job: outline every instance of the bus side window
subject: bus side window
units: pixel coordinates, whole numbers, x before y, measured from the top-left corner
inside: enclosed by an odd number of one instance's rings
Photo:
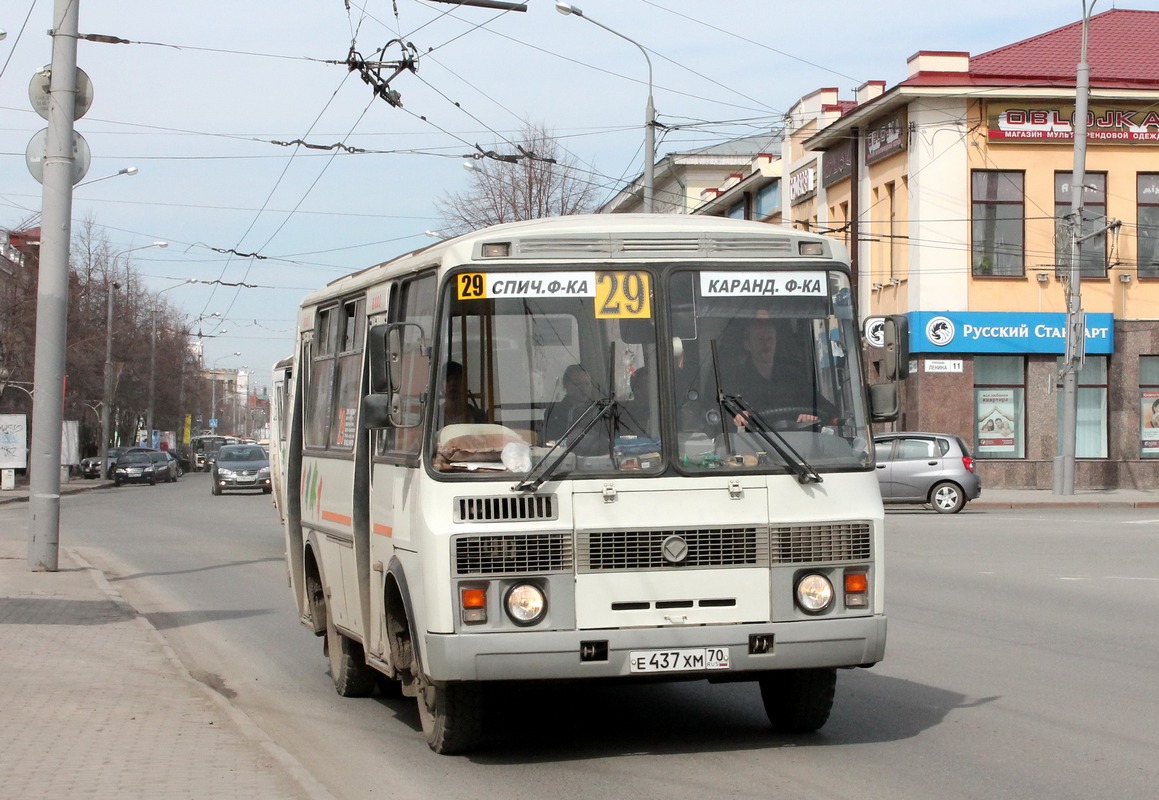
[[[392,302],[389,321],[393,323],[412,323],[421,327],[429,338],[433,329],[436,288],[436,277],[434,273],[428,273],[403,282],[397,290],[398,303]],[[413,419],[424,412],[423,402],[428,393],[430,381],[429,339],[421,350],[411,349],[403,353],[400,366],[403,373],[399,377],[399,394],[404,418]],[[383,431],[386,454],[409,457],[419,454],[423,437],[423,426],[403,428],[392,428]]]

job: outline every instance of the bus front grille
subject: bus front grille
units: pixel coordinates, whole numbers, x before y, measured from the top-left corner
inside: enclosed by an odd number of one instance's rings
[[[540,521],[556,519],[558,514],[557,506],[553,495],[531,495],[529,496],[501,496],[457,497],[454,502],[454,521],[458,523]]]
[[[571,535],[559,533],[538,534],[487,535],[458,537],[454,540],[456,576],[470,576],[534,574],[572,571],[574,565]]]
[[[578,564],[581,572],[691,568],[765,566],[769,563],[768,538],[765,530],[755,527],[680,530],[612,531],[583,532],[578,535]]]
[[[860,561],[870,559],[872,555],[872,541],[871,528],[869,522],[846,522],[796,526],[780,526],[772,528],[772,563],[777,564],[809,564],[823,562]]]

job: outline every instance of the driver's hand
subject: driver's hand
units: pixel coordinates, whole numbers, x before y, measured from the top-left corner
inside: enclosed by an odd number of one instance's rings
[[[818,416],[806,413],[800,413],[796,420],[799,423],[814,423],[820,420]]]

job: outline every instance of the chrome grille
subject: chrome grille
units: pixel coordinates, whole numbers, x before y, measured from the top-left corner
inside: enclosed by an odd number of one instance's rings
[[[459,523],[470,522],[509,522],[555,520],[558,513],[554,495],[533,495],[531,496],[504,496],[460,497],[455,499],[454,521]]]
[[[580,572],[595,572],[615,570],[631,570],[742,566],[763,566],[768,564],[768,540],[763,529],[754,527],[682,530],[616,531],[585,532],[578,536],[578,561]],[[687,545],[687,557],[679,564],[668,563],[663,556],[663,543],[671,536],[682,537]]]
[[[871,528],[868,522],[850,522],[800,526],[776,526],[771,530],[772,548],[772,564],[808,564],[822,562],[833,562],[866,560],[872,557],[872,544]]]
[[[573,571],[573,553],[570,535],[558,533],[545,534],[474,536],[459,537],[454,540],[456,575],[463,576],[534,574],[549,572]]]

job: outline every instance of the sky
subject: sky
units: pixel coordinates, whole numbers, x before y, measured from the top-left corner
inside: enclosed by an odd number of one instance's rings
[[[1082,20],[1083,0],[1031,0],[968,6],[919,0],[781,2],[774,0],[588,0],[577,3],[589,20],[557,13],[554,0],[528,0],[525,14],[421,0],[199,0],[195,3],[77,0],[80,33],[119,37],[130,44],[78,43],[78,64],[95,87],[92,107],[74,126],[92,150],[89,171],[74,190],[73,230],[92,220],[146,281],[202,330],[206,366],[248,369],[253,385],[269,386],[271,366],[293,350],[295,311],[305,294],[343,275],[424,246],[444,227],[435,201],[469,185],[464,163],[480,149],[507,152],[525,122],[545,127],[594,185],[601,203],[641,171],[648,68],[640,48],[590,23],[595,20],[648,50],[658,122],[657,155],[768,132],[797,100],[822,87],[837,87],[843,100],[868,80],[884,80],[888,89],[906,77],[906,59],[921,49],[981,53]],[[37,222],[42,191],[25,164],[28,142],[47,125],[28,100],[31,77],[51,60],[52,0],[5,0],[0,15],[0,184],[0,231]],[[410,55],[417,66],[390,79],[402,107],[385,103],[346,63],[352,48],[363,60],[396,63]],[[1159,0],[1098,0],[1093,12],[1117,8],[1159,10]]]

